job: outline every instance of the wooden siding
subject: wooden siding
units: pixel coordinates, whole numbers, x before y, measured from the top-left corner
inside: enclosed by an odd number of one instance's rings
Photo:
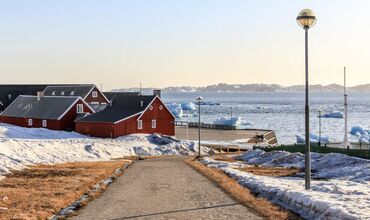
[[[108,104],[109,101],[105,98],[101,92],[95,87],[94,88],[86,97],[85,100],[88,104],[92,104],[94,102],[98,102],[100,104],[104,104],[102,103]],[[93,97],[93,92],[97,92],[97,97]]]
[[[53,130],[74,130],[75,128],[74,123],[75,118],[76,120],[77,112],[77,104],[83,104],[84,106],[84,112],[88,113],[92,113],[92,112],[88,106],[81,100],[79,100],[64,116],[61,120],[47,120],[47,125],[45,128]],[[18,126],[39,128],[43,127],[41,121],[45,119],[27,118],[10,117],[6,116],[0,116],[0,121],[4,123],[13,124]],[[31,127],[28,124],[28,119],[32,119],[33,122]]]
[[[76,122],[76,131],[83,134],[99,137],[111,137],[113,138],[130,134],[139,133],[145,133],[149,134],[156,133],[160,133],[166,135],[175,135],[175,128],[174,123],[175,119],[172,115],[164,106],[165,105],[157,97],[152,104],[152,109],[149,107],[144,113],[141,117],[141,119],[143,122],[143,129],[138,129],[137,125],[139,125],[137,121],[140,115],[134,116],[118,123],[90,122]],[[152,119],[156,120],[156,128],[152,128]],[[160,106],[163,106],[161,111]]]

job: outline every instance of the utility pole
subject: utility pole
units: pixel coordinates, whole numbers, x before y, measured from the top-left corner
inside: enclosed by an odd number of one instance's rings
[[[348,140],[348,105],[347,100],[348,96],[346,92],[346,67],[344,67],[344,121],[345,125],[344,126],[344,130],[345,134],[344,135],[344,139],[342,143],[342,147],[345,148],[349,149],[351,147],[351,143]]]

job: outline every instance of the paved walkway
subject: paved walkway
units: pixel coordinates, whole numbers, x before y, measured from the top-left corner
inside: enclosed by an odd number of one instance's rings
[[[187,165],[180,158],[158,158],[139,161],[130,166],[124,174],[117,181],[110,185],[103,195],[93,201],[85,208],[81,210],[79,215],[72,219],[96,219],[200,219],[262,219],[249,211],[247,208],[240,204],[220,189],[212,182],[197,172]]]

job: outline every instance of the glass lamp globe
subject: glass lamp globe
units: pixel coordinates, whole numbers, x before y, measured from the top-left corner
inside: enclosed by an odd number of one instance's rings
[[[317,20],[313,11],[309,9],[304,9],[300,11],[296,19],[298,24],[304,28],[308,28],[307,29],[315,25],[316,21]]]
[[[200,96],[195,99],[195,100],[197,103],[201,103],[203,100],[204,99]]]

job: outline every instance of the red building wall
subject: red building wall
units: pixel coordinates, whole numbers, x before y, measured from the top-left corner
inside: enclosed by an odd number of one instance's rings
[[[76,122],[76,131],[83,134],[100,137],[113,137],[113,138],[130,134],[139,133],[159,133],[167,135],[175,135],[175,128],[174,121],[175,119],[169,111],[165,108],[163,103],[159,99],[155,99],[155,100],[152,104],[153,109],[148,108],[142,116],[141,119],[143,122],[143,129],[138,129],[137,125],[138,125],[137,119],[138,119],[140,115],[134,116],[124,121],[120,122],[116,124],[111,123],[83,122]],[[152,128],[152,120],[155,119],[157,124],[156,128]],[[162,106],[162,108],[159,107]]]
[[[100,104],[108,104],[108,101],[99,90],[95,87],[87,96],[85,99],[86,102],[90,104],[93,102],[98,102]],[[93,97],[93,95],[92,95],[94,91],[97,92],[97,97]]]
[[[77,113],[77,104],[83,104],[84,106],[84,112],[88,113],[92,113],[92,112],[88,106],[81,100],[79,100],[64,116],[61,120],[53,120],[47,119],[47,125],[45,128],[53,130],[63,130],[70,129],[75,130],[74,121],[76,119]],[[9,117],[7,116],[0,116],[0,121],[4,123],[13,124],[18,126],[27,127],[32,127],[39,128],[43,127],[42,124],[42,120],[44,119],[28,118]],[[28,119],[32,119],[32,126],[28,126]]]

